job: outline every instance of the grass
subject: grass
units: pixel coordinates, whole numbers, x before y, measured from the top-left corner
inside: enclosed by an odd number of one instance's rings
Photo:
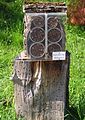
[[[70,88],[69,90],[70,94],[69,99],[70,107],[70,111],[68,111],[72,113],[72,115],[70,115],[72,118],[72,120],[74,119],[75,120],[85,120],[85,95],[84,97],[85,93],[85,67],[84,69],[85,64],[84,59],[85,61],[85,57],[84,55],[85,51],[84,46],[85,48],[85,39],[84,41],[85,37],[85,30],[84,32],[85,27],[84,26],[80,27],[82,26],[74,26],[68,25],[66,26],[67,38],[67,48],[70,52],[71,54],[71,58],[70,73],[70,83],[69,88]],[[70,118],[68,119],[70,120]]]
[[[23,20],[22,5],[22,1],[20,0],[15,0],[17,1],[11,0],[0,0],[0,43],[0,120],[16,120],[16,118],[14,106],[13,84],[13,83],[10,79],[13,69],[13,61],[16,56],[23,50]],[[65,120],[85,120],[85,64],[84,60],[85,60],[85,36],[85,26],[73,26],[68,24],[65,26],[67,38],[66,47],[66,48],[71,54],[70,74],[69,89],[69,109],[66,110]],[[17,119],[20,120],[20,119],[21,118]]]

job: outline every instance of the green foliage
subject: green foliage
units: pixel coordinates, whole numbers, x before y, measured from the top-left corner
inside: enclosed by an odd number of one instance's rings
[[[23,0],[27,3],[29,3],[29,1],[32,2],[66,2],[66,3],[70,0]]]
[[[85,48],[85,26],[72,26],[67,24],[66,27],[67,41],[66,48],[70,51],[71,55],[70,72],[70,83],[69,88],[70,88],[69,90],[70,94],[69,98],[70,108],[67,112],[68,115],[66,120],[84,120],[85,118],[85,110],[84,112],[85,106],[85,78],[85,64],[84,59],[85,61],[85,54],[84,56],[85,51],[84,46]]]
[[[23,1],[19,0],[12,2],[14,1],[10,0],[10,2],[7,2],[7,0],[4,0],[4,2],[0,1],[0,29],[1,27],[0,34],[0,41],[5,44],[8,45],[16,43],[18,44],[22,44],[23,37],[22,36],[23,22],[22,24],[23,19],[22,8],[22,2]],[[14,35],[16,36],[14,39]],[[19,41],[21,42],[18,42]]]
[[[21,0],[0,0],[0,43],[0,120],[16,120],[15,110],[14,107],[14,102],[13,85],[12,81],[10,79],[13,69],[13,61],[16,56],[22,51],[23,47],[23,20],[22,5],[23,1]],[[85,26],[72,26],[68,24],[64,27],[66,28],[67,41],[66,45],[66,49],[70,51],[71,55],[70,74],[69,92],[70,92],[69,100],[70,108],[66,110],[65,120],[85,120],[85,61],[84,63],[85,57]],[[64,2],[68,2],[69,1],[65,0],[64,1]],[[63,1],[63,0],[57,0],[59,1]],[[17,119],[20,120],[21,120],[21,118]]]

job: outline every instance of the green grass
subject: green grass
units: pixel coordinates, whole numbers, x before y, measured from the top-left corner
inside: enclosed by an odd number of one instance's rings
[[[66,46],[70,53],[71,53],[71,57],[70,72],[70,79],[69,88],[70,88],[69,90],[70,94],[69,98],[70,106],[70,111],[72,115],[70,115],[72,118],[72,120],[74,119],[75,120],[85,120],[85,64],[84,59],[85,61],[85,54],[84,56],[85,50],[85,26],[74,26],[68,25],[66,26],[67,40],[67,46]],[[70,118],[68,119],[70,120]]]
[[[23,50],[23,20],[22,5],[22,1],[20,0],[16,0],[14,3],[14,0],[0,0],[0,43],[0,120],[16,120],[16,118],[14,106],[14,100],[13,87],[13,83],[10,79],[11,74],[12,76],[13,66],[13,61],[18,54]],[[84,63],[85,57],[85,26],[74,26],[67,24],[65,27],[67,35],[66,49],[71,53],[70,75],[69,88],[69,105],[70,107],[66,111],[65,119],[68,120],[85,120],[85,61]],[[67,0],[63,0],[65,1]]]

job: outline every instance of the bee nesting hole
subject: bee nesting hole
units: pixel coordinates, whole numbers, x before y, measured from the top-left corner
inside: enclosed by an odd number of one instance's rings
[[[33,22],[34,26],[39,27],[43,27],[45,23],[44,22],[44,18],[41,16],[37,16],[33,17]]]
[[[44,54],[44,45],[41,43],[36,43],[32,44],[32,46],[30,48],[30,52],[33,57],[38,58],[43,56]]]
[[[48,52],[51,57],[52,55],[53,52],[61,51],[61,46],[58,44],[50,44],[48,47]]]
[[[60,41],[62,36],[61,35],[61,31],[57,28],[53,29],[50,29],[48,32],[48,40],[51,42],[59,42]]]
[[[58,25],[58,21],[59,22],[57,17],[49,17],[48,22],[48,27],[50,28],[54,28]]]
[[[43,41],[45,37],[45,33],[43,29],[38,27],[34,28],[33,28],[30,34],[30,36],[31,40],[35,42],[39,42]]]

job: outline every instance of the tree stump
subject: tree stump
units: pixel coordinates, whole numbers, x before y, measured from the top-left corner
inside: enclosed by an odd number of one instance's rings
[[[13,77],[14,87],[15,105],[15,107],[17,115],[22,116],[24,116],[26,120],[64,120],[64,109],[68,102],[67,97],[68,99],[68,91],[69,73],[69,69],[70,57],[68,51],[66,54],[66,60],[64,61],[42,61],[32,62],[28,60],[28,59],[21,56],[16,59],[14,65],[14,73]]]

